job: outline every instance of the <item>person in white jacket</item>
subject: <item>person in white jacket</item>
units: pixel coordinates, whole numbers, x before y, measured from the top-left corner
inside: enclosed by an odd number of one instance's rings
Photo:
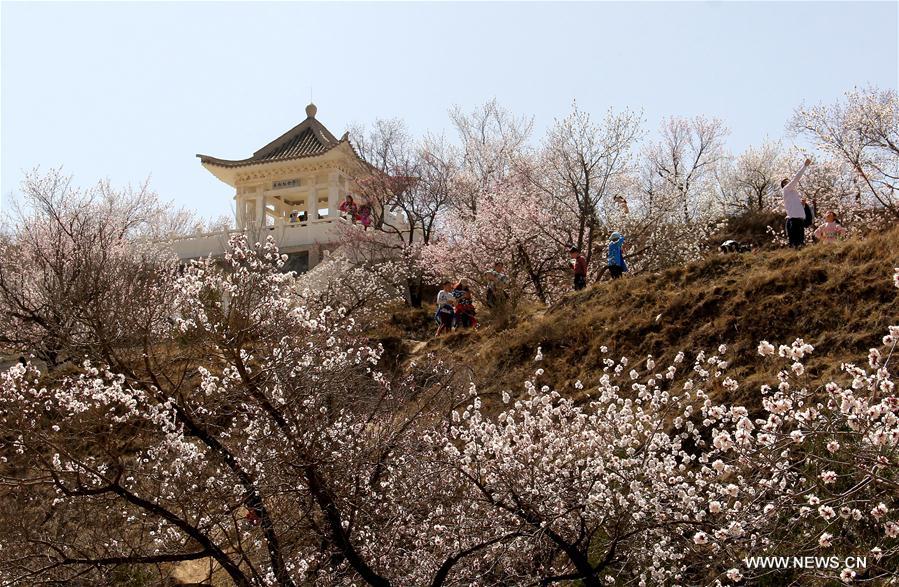
[[[806,169],[810,166],[812,160],[806,159],[803,165],[791,181],[785,177],[781,183],[785,208],[787,217],[785,227],[790,247],[798,248],[804,245],[805,240],[806,213],[803,198],[798,188],[799,182]]]

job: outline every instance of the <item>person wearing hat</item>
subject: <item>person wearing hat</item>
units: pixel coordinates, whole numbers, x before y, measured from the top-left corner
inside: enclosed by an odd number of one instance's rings
[[[628,271],[627,266],[623,256],[623,251],[624,237],[617,231],[611,234],[609,239],[607,259],[609,271],[613,279],[617,279],[621,277],[622,273]]]
[[[571,264],[574,272],[574,278],[573,287],[575,291],[586,288],[587,270],[587,262],[577,246],[572,246],[570,249]]]

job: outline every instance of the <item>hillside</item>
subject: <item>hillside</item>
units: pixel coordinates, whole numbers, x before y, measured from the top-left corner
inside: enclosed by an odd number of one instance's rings
[[[521,311],[517,324],[499,333],[488,323],[477,332],[459,332],[415,347],[416,353],[437,351],[460,366],[471,366],[482,389],[518,389],[536,367],[532,360],[539,345],[543,349],[545,375],[541,379],[573,394],[575,380],[589,386],[602,374],[602,358],[627,356],[632,360],[643,360],[649,353],[664,366],[682,349],[692,359],[691,351],[712,350],[726,343],[732,373],[742,383],[732,402],[756,404],[758,384],[773,380],[755,349],[762,338],[776,344],[791,342],[800,336],[817,348],[808,366],[810,374],[837,372],[842,361],[862,362],[871,346],[879,345],[888,325],[899,320],[899,298],[890,278],[894,267],[899,267],[899,228],[889,232],[833,245],[814,244],[798,252],[784,249],[743,254],[714,254],[682,268],[595,284],[546,309],[528,308]],[[420,322],[408,317],[394,320],[414,338],[426,331]],[[417,318],[427,320],[431,314],[422,312]],[[608,346],[607,356],[599,349]]]

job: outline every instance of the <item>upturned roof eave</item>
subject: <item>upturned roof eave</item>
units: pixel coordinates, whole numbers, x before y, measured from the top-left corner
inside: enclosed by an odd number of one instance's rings
[[[236,174],[240,171],[250,170],[254,168],[262,168],[272,164],[287,163],[294,161],[307,161],[329,156],[336,150],[344,146],[343,155],[351,159],[365,169],[368,169],[367,163],[361,158],[352,146],[346,134],[339,141],[321,153],[292,156],[274,159],[258,160],[252,158],[241,160],[225,160],[201,154],[196,155],[200,160],[203,166],[220,180],[232,187],[236,187]]]
[[[293,155],[281,157],[261,159],[255,156],[240,160],[228,160],[202,154],[196,155],[204,165],[211,165],[229,168],[243,167],[281,162],[294,160],[307,159],[323,156],[339,146],[344,141],[339,141],[321,151],[322,152],[314,153]]]

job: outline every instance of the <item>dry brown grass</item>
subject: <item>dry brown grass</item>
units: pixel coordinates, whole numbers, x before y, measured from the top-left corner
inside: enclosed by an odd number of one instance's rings
[[[842,361],[863,362],[870,347],[878,345],[889,324],[899,320],[899,297],[892,283],[893,267],[899,267],[899,228],[867,238],[828,245],[816,243],[798,252],[786,249],[739,254],[710,254],[707,258],[683,267],[599,284],[569,296],[544,312],[534,308],[521,310],[518,324],[499,333],[488,324],[477,332],[460,332],[429,343],[426,348],[450,351],[461,366],[471,366],[482,387],[493,390],[518,389],[537,366],[532,362],[537,346],[543,347],[546,375],[558,389],[573,392],[573,383],[579,379],[589,386],[602,374],[602,345],[609,347],[609,356],[639,360],[651,353],[660,365],[666,365],[677,352],[704,349],[713,350],[723,343],[728,344],[731,373],[742,383],[732,402],[756,404],[758,385],[772,380],[774,375],[756,353],[758,341],[764,338],[775,344],[788,343],[800,336],[817,348],[807,366],[811,375],[836,373]]]

